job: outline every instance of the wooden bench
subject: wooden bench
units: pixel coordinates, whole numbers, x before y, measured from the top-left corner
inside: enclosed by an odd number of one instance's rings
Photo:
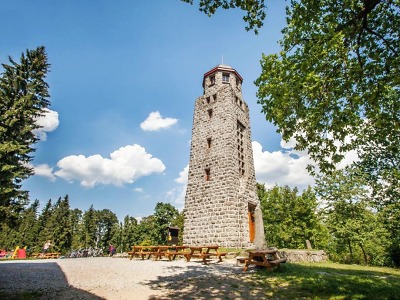
[[[147,256],[147,259],[151,259],[149,258],[153,255],[157,257],[161,257],[159,256],[162,255],[158,250],[158,247],[156,246],[133,246],[132,249],[132,251],[128,252],[128,254],[130,258],[131,261],[134,256],[142,257],[141,258],[143,261]]]
[[[167,252],[166,253],[166,257],[167,257],[169,261],[174,260],[178,256],[182,256],[186,258],[185,256],[191,252],[186,251],[184,250],[188,247],[186,246],[170,246]]]
[[[213,256],[218,257],[218,258],[221,263],[223,257],[227,255],[227,252],[220,252],[218,251],[219,247],[218,245],[210,245],[206,246],[199,246],[189,247],[190,251],[190,252],[185,253],[185,257],[188,262],[192,257],[201,258],[204,264],[207,264],[207,259]]]
[[[227,252],[219,252],[219,246],[217,245],[211,245],[209,246],[203,247],[207,249],[205,253],[210,254],[210,256],[214,256],[218,258],[221,263],[222,261],[222,257],[225,257],[227,254]]]
[[[61,253],[57,252],[50,252],[48,253],[42,254],[37,258],[46,259],[56,259],[60,257],[61,255]]]
[[[203,263],[207,264],[206,259],[210,257],[212,255],[209,253],[194,253],[188,252],[184,254],[184,258],[185,257],[187,262],[189,262],[193,257],[197,258],[201,258],[203,262]]]

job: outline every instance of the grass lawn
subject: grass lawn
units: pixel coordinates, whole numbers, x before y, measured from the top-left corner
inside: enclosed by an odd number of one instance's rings
[[[260,270],[253,274],[252,279],[252,283],[258,287],[264,286],[265,293],[264,297],[272,299],[400,299],[400,270],[398,269],[337,264],[331,263],[286,263],[271,272]]]

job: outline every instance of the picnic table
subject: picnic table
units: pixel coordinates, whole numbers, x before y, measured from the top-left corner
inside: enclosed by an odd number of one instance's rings
[[[268,271],[271,271],[273,267],[279,266],[281,264],[279,263],[284,263],[286,262],[286,258],[279,258],[278,253],[277,255],[278,250],[273,249],[270,249],[266,250],[252,250],[246,251],[249,253],[249,257],[245,260],[245,267],[244,265],[243,271],[247,271],[249,265],[254,265],[259,266],[266,267]]]
[[[184,255],[188,263],[191,259],[193,257],[201,258],[204,264],[207,264],[207,259],[213,256],[219,257],[218,258],[221,263],[222,261],[222,257],[227,255],[227,253],[225,252],[219,252],[219,246],[217,245],[211,245],[207,246],[191,246],[189,247],[190,251]]]
[[[164,245],[158,246],[132,246],[132,251],[128,252],[128,254],[131,260],[136,256],[140,257],[143,259],[149,259],[153,256],[157,260],[162,259],[160,258],[165,257],[169,260],[173,260],[179,255],[183,255],[187,253],[182,250],[187,248],[186,246]]]
[[[134,256],[138,256],[142,258],[142,261],[147,255],[147,259],[149,259],[153,253],[154,254],[156,250],[157,252],[156,246],[132,246],[132,251],[128,252],[129,257],[130,255],[130,259],[131,261]]]
[[[176,260],[174,259],[178,256],[184,256],[188,253],[184,250],[188,248],[189,247],[185,246],[171,245],[171,247],[170,245],[166,254],[167,258],[171,261],[172,260]]]
[[[61,254],[60,252],[54,252],[42,253],[36,252],[38,253],[33,253],[29,256],[31,257],[34,258],[47,259],[58,258],[62,255]]]

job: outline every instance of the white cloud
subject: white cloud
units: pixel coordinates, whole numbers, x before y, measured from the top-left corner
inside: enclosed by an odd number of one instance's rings
[[[168,128],[172,126],[177,123],[178,120],[173,118],[162,118],[162,117],[158,111],[154,112],[151,112],[146,120],[141,123],[140,126],[144,131],[159,131],[157,130]]]
[[[188,178],[189,165],[188,165],[179,173],[179,177],[174,180],[177,182],[183,184],[187,184]]]
[[[175,182],[182,184],[170,190],[166,193],[166,195],[170,202],[175,204],[175,206],[178,210],[182,210],[184,205],[185,198],[187,186],[188,176],[189,165],[188,165],[180,172],[179,173],[179,177],[175,179]]]
[[[276,184],[280,186],[287,185],[292,188],[297,187],[301,191],[309,185],[314,185],[314,178],[308,174],[306,168],[308,164],[312,163],[311,159],[307,156],[301,156],[297,158],[292,157],[290,152],[273,151],[275,152],[262,151],[262,146],[254,140],[252,144],[254,158],[255,170],[257,182],[265,184],[267,188],[271,188]]]
[[[27,164],[27,166],[33,169],[34,169],[34,173],[35,175],[45,177],[52,181],[54,181],[56,180],[56,176],[54,176],[53,172],[53,168],[52,168],[46,164],[40,164],[35,166],[30,164]]]
[[[143,188],[134,188],[135,193],[136,192],[141,192],[139,193],[143,192]]]
[[[68,181],[72,181],[76,180],[80,181],[81,185],[87,187],[92,187],[98,184],[121,186],[132,183],[140,177],[147,176],[153,173],[161,173],[165,170],[165,166],[160,159],[152,157],[144,148],[136,144],[122,147],[110,154],[110,158],[104,158],[100,155],[94,155],[87,157],[80,155],[74,155],[68,156],[60,160],[57,165],[60,169],[54,174]]]
[[[297,150],[293,150],[296,145],[296,141],[294,137],[291,137],[287,142],[282,139],[280,143],[281,148],[284,149],[288,150],[288,153],[291,154],[298,155],[296,156],[301,157],[308,156],[308,153],[306,149],[302,151]]]
[[[46,132],[50,132],[55,130],[58,127],[59,123],[59,118],[58,120],[59,115],[58,112],[54,111],[51,110],[46,108],[45,111],[44,115],[37,118],[36,119],[36,124],[42,127],[33,131],[33,132],[39,140],[44,141],[46,141],[47,137],[47,136]]]

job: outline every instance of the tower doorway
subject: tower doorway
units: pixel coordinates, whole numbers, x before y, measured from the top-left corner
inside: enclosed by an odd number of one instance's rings
[[[249,239],[252,244],[255,238],[255,210],[256,206],[252,204],[249,203],[248,206],[248,215],[249,233]]]

